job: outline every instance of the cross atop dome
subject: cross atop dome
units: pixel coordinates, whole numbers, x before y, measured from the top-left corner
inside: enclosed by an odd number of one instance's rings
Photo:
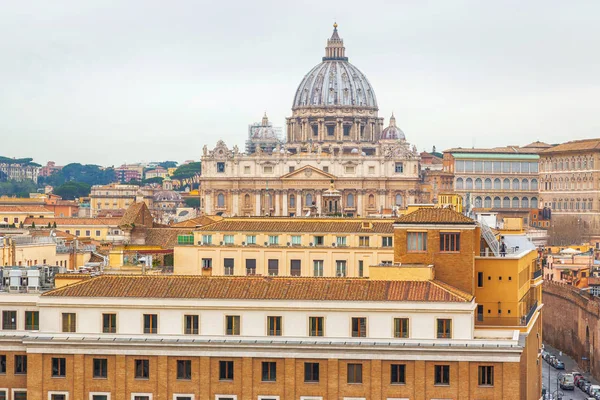
[[[348,59],[345,55],[345,48],[343,44],[343,40],[339,36],[337,29],[338,25],[335,23],[333,24],[334,29],[331,37],[327,40],[326,54],[324,58],[323,56],[323,61],[332,60],[337,60],[348,61]]]

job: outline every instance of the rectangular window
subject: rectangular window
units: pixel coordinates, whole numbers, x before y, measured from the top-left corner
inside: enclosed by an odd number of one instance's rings
[[[390,379],[390,383],[393,384],[405,384],[406,382],[406,365],[404,364],[391,364]]]
[[[484,319],[484,309],[483,305],[477,305],[477,321],[483,321]]]
[[[375,167],[373,166],[369,166],[368,169],[368,174],[370,175],[374,175],[375,173]]]
[[[440,251],[445,252],[456,252],[460,251],[460,233],[449,233],[441,232],[440,235]]]
[[[358,384],[362,383],[362,364],[355,364],[351,363],[353,364],[347,364],[347,383],[352,384]]]
[[[369,247],[370,237],[368,236],[359,236],[359,246],[362,247]]]
[[[464,163],[464,171],[467,172],[473,172],[473,161],[471,160],[465,160]]]
[[[13,393],[13,400],[27,400],[27,393],[26,391],[16,390]]]
[[[399,338],[409,338],[409,319],[407,318],[394,318],[394,337]]]
[[[9,310],[11,311],[2,311],[2,329],[5,330],[16,330],[17,328],[17,312],[15,311]]]
[[[72,332],[70,333],[76,332],[76,314],[74,313],[62,313],[62,332]]]
[[[107,378],[107,359],[98,359],[94,358],[93,361],[93,378]]]
[[[323,275],[323,267],[324,261],[322,260],[314,260],[313,263],[313,271],[314,269],[313,275],[316,277],[322,277]]]
[[[0,400],[8,400],[8,390],[0,389]]]
[[[347,242],[347,237],[345,236],[337,236],[336,238],[336,242],[337,246],[346,246]]]
[[[408,232],[407,237],[407,250],[416,252],[419,251],[427,251],[427,232]]]
[[[279,243],[279,236],[275,235],[269,235],[268,240],[269,245],[278,245]]]
[[[299,235],[294,235],[292,236],[291,237],[291,244],[294,245],[301,245],[301,236]]]
[[[434,368],[434,384],[437,385],[449,385],[449,365],[435,365]]]
[[[0,355],[0,374],[6,374],[7,368],[6,370],[6,365],[7,359],[6,355]]]
[[[17,374],[27,374],[27,356],[25,355],[15,355],[14,360],[14,373]]]
[[[134,361],[134,375],[135,379],[149,379],[149,360],[145,359],[137,359],[135,360]]]
[[[317,246],[322,246],[324,243],[324,236],[314,236],[314,245]]]
[[[293,276],[301,276],[301,260],[290,260],[290,275]]]
[[[76,236],[81,236],[81,231],[80,230],[76,230],[75,233]]]
[[[202,268],[205,269],[211,269],[212,267],[212,258],[202,258]]]
[[[206,245],[211,245],[212,243],[212,235],[206,234],[207,235],[202,235],[202,243]]]
[[[234,274],[234,259],[232,258],[224,258],[223,263],[224,261],[224,275],[229,276],[235,275]]]
[[[483,172],[483,162],[481,161],[475,161],[474,164],[474,172]]]
[[[315,362],[305,362],[304,365],[304,381],[308,383],[312,383],[319,382],[319,363]]]
[[[92,394],[91,396],[91,400],[108,400],[108,395],[98,394]]]
[[[501,169],[502,162],[498,161],[494,161],[493,164],[493,172],[497,173],[501,173],[502,171],[502,167]]]
[[[520,162],[516,161],[514,161],[511,163],[511,167],[512,173],[519,173],[520,171]]]
[[[355,166],[346,166],[345,169],[345,173],[348,174],[354,174],[355,172]]]
[[[395,165],[395,173],[403,173],[403,163],[401,162],[396,162]]]
[[[324,317],[309,317],[309,335],[312,336],[324,336]]]
[[[289,166],[288,168],[288,172],[290,173],[295,171],[295,167],[293,166]]]
[[[278,266],[279,260],[275,259],[269,259],[268,262],[268,275],[273,276],[277,276],[278,274]]]
[[[25,311],[25,330],[39,330],[39,312],[37,311]]]
[[[197,315],[184,315],[184,333],[187,334],[198,334],[199,332],[199,316]]]
[[[492,161],[484,161],[484,172],[489,173],[493,172],[493,166]]]
[[[262,381],[265,382],[275,382],[276,380],[276,362],[262,362]]]
[[[100,230],[96,230],[95,232],[95,236],[101,236],[101,231]]]
[[[234,378],[234,362],[232,361],[219,361],[219,379],[222,380],[233,380]]]
[[[282,317],[280,316],[268,316],[267,319],[267,335],[272,336],[281,336],[282,334]]]
[[[156,334],[157,332],[157,314],[145,314],[143,315],[144,323],[144,333],[152,334]]]
[[[393,238],[391,237],[382,237],[382,247],[392,247],[393,245]]]
[[[256,259],[246,259],[246,271],[247,275],[255,275],[256,273]]]
[[[255,245],[256,243],[256,235],[247,235],[246,238],[246,243],[249,245]]]
[[[465,167],[464,165],[464,161],[462,160],[456,160],[455,163],[455,172],[464,172]]]
[[[352,337],[366,337],[367,322],[366,318],[362,317],[353,317],[351,322],[352,326]]]
[[[244,166],[244,174],[250,174],[251,172],[250,166]]]
[[[336,263],[336,276],[339,277],[346,277],[347,273],[346,268],[346,261],[344,260],[337,260]]]
[[[478,384],[481,386],[493,386],[494,384],[494,367],[492,366],[479,366],[478,369]]]
[[[363,277],[364,275],[364,262],[363,260],[359,260],[358,263],[358,275],[359,277]]]
[[[52,358],[52,377],[65,377],[66,375],[66,359],[64,358]]]
[[[177,360],[177,379],[180,380],[191,380],[191,374],[192,376],[191,367],[191,360]]]
[[[86,237],[90,237],[91,235],[91,231],[90,230],[86,230]]]
[[[234,235],[224,235],[224,244],[226,244],[230,245],[234,244]]]
[[[225,171],[225,162],[217,162],[217,173],[224,173]]]
[[[240,316],[236,315],[230,315],[226,316],[226,335],[240,335]]]
[[[450,319],[437,319],[437,338],[451,338],[452,336],[452,320]]]
[[[482,286],[483,288],[484,276],[483,272],[478,272],[477,275],[477,287],[481,288]]]
[[[50,400],[66,400],[66,394],[62,393],[54,393],[50,394]]]
[[[116,333],[116,314],[112,313],[104,313],[106,314],[102,314],[103,332],[104,333]]]

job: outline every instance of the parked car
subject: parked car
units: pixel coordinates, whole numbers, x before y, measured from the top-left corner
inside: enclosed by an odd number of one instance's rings
[[[564,363],[561,361],[557,359],[555,362],[554,367],[555,368],[560,370],[564,370],[565,368]]]
[[[547,357],[549,353],[547,351],[543,350],[541,352],[542,359],[546,360]]]
[[[580,378],[577,382],[577,386],[581,389],[583,390],[584,385],[589,382],[588,380],[584,378]]]
[[[561,389],[566,390],[574,390],[574,379],[573,374],[566,373],[559,377],[559,385]]]
[[[600,385],[590,385],[588,394],[592,395],[590,396],[595,396],[596,394],[596,393],[600,392]]]
[[[554,361],[555,359],[556,361],[556,357],[552,355],[549,355],[546,361],[551,365],[553,365]]]
[[[574,385],[577,386],[578,386],[578,381],[583,378],[583,374],[582,374],[579,372],[573,371],[575,372],[572,372],[574,379]]]
[[[583,392],[588,393],[589,389],[590,385],[591,387],[591,382],[585,380],[581,387],[580,387]]]

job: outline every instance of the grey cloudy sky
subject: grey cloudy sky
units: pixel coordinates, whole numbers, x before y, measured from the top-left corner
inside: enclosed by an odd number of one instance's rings
[[[537,140],[556,142],[600,136],[600,1],[511,0],[495,1],[466,0],[342,1],[304,0],[212,1],[98,0],[8,1],[0,2],[0,156],[33,157],[36,161],[81,162],[109,165],[135,161],[199,159],[204,143],[212,147],[218,139],[243,146],[249,122],[259,121],[265,109],[275,125],[284,126],[297,85],[308,70],[319,62],[336,18],[350,61],[366,74],[376,92],[381,116],[388,118],[393,109],[408,140],[421,149],[522,144]]]

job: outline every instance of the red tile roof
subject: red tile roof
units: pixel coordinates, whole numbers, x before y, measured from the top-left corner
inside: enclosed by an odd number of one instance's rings
[[[405,215],[396,220],[396,224],[455,224],[474,225],[476,224],[474,220],[464,215],[449,208],[421,208],[421,209]]]
[[[570,141],[547,149],[542,152],[543,155],[557,153],[565,152],[590,151],[600,151],[600,137],[595,139],[591,139]]]
[[[168,276],[167,276],[105,275],[46,292],[42,296],[65,297],[130,298],[176,298],[260,300],[333,301],[375,301],[444,302],[469,302],[473,299],[471,295],[437,281],[381,281],[362,278],[241,277]]]
[[[43,206],[39,205],[0,205],[0,213],[53,213],[53,211]]]
[[[26,218],[23,225],[30,225],[33,221],[39,226],[47,225],[48,223],[52,224],[56,222],[57,227],[66,226],[84,226],[88,225],[93,226],[101,225],[112,226],[118,226],[121,219],[119,218],[72,218]]]

